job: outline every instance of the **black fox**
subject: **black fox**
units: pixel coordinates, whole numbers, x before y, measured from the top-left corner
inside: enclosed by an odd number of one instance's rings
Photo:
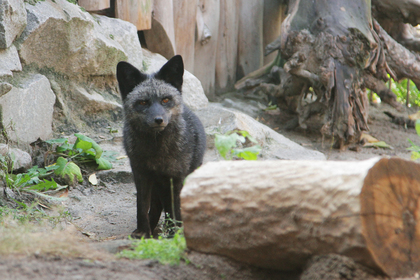
[[[117,66],[117,78],[123,102],[125,120],[124,127],[124,147],[129,158],[137,191],[137,228],[131,235],[136,238],[150,237],[159,220],[162,210],[169,214],[170,218],[174,221],[181,221],[180,200],[180,194],[185,177],[202,164],[206,143],[205,131],[202,124],[196,115],[182,103],[182,89],[184,68],[181,56],[177,55],[170,59],[158,72],[151,75],[146,75],[127,62],[120,62]],[[171,190],[171,179],[173,183],[173,198]]]

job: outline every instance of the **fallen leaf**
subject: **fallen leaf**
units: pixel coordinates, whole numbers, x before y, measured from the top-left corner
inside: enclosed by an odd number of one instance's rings
[[[365,147],[369,147],[380,148],[389,149],[393,149],[393,147],[388,144],[387,143],[383,141],[378,141],[380,142],[370,143],[366,143],[366,144],[362,146]]]
[[[94,173],[90,175],[88,179],[91,184],[94,185],[94,186],[98,184],[98,179],[97,181],[96,173]]]
[[[367,141],[365,142],[372,143],[380,142],[379,140],[372,136],[368,134],[364,133],[362,133],[360,140],[364,139]]]
[[[95,236],[95,233],[90,233],[92,232],[83,231],[85,232],[81,232],[82,234],[87,236],[87,237],[91,238]]]
[[[51,210],[51,208],[43,204],[38,202],[39,205],[44,208],[47,209]]]
[[[415,120],[420,119],[420,111],[419,111],[416,113],[412,114],[408,116],[410,120]]]
[[[67,187],[62,194],[61,193],[59,197],[61,198],[62,197],[68,197],[69,190]]]
[[[127,158],[126,154],[125,156],[120,156],[115,159],[119,160]]]

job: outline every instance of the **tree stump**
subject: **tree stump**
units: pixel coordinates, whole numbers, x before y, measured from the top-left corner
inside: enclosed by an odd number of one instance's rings
[[[187,245],[191,249],[202,252],[224,255],[252,265],[279,270],[301,270],[309,258],[316,255],[337,254],[349,257],[359,263],[391,276],[404,276],[411,275],[420,269],[419,232],[417,224],[419,217],[418,201],[420,192],[420,165],[415,163],[396,158],[374,159],[358,162],[310,161],[269,161],[249,162],[245,161],[221,162],[209,162],[188,177],[181,194],[182,214]]]

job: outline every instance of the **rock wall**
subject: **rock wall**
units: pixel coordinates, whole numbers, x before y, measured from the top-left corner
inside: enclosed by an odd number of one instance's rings
[[[80,7],[65,0],[47,0],[43,1],[3,0],[0,5],[0,90],[1,127],[9,141],[30,143],[40,138],[45,140],[52,137],[54,132],[73,132],[81,130],[86,131],[97,122],[103,125],[107,121],[121,121],[121,103],[115,76],[116,66],[119,61],[127,61],[143,71],[150,72],[156,70],[167,60],[149,53],[143,60],[143,52],[137,33],[137,28],[132,24],[122,20],[89,14]],[[205,107],[208,102],[200,83],[192,74],[185,73],[184,96],[185,102],[194,109]]]

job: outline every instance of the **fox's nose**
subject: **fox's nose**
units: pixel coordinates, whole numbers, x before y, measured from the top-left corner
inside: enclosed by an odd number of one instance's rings
[[[156,124],[160,125],[163,121],[163,118],[161,117],[156,117],[154,120]]]

